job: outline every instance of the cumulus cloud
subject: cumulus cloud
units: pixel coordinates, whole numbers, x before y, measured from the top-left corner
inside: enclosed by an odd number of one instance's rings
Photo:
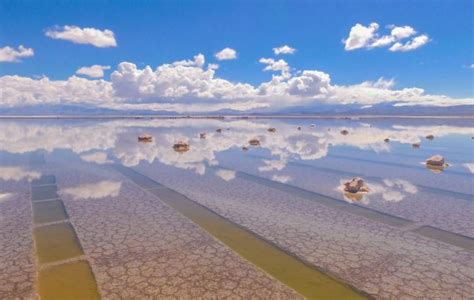
[[[200,53],[196,55],[193,60],[183,60],[172,63],[171,65],[175,66],[194,67],[202,67],[205,63],[205,56],[202,54]]]
[[[0,106],[5,107],[28,106],[50,104],[88,104],[96,106],[106,106],[113,101],[113,91],[111,82],[101,80],[90,80],[74,76],[71,77],[66,80],[51,80],[48,78],[35,79],[27,77],[15,76],[2,76],[0,79]]]
[[[259,62],[266,65],[264,69],[262,70],[267,71],[280,71],[282,76],[287,77],[289,76],[289,66],[287,62],[282,59],[276,60],[272,58],[263,58],[259,59]]]
[[[435,95],[427,94],[424,89],[415,87],[399,89],[394,89],[394,84],[393,80],[387,81],[382,78],[376,81],[367,81],[359,84],[343,86],[333,86],[333,94],[329,97],[328,102],[332,103],[349,104],[372,105],[387,102],[394,102],[394,106],[411,106],[415,105],[434,106],[474,105],[474,98],[453,98],[443,95]]]
[[[273,51],[275,55],[284,54],[291,54],[295,53],[296,49],[291,47],[287,45],[284,45],[284,46],[273,48]]]
[[[79,68],[76,72],[76,74],[80,75],[84,75],[88,76],[92,78],[102,78],[104,75],[104,70],[106,70],[110,69],[110,66],[94,65],[87,67],[83,67]]]
[[[0,49],[0,62],[21,62],[20,58],[28,57],[32,57],[34,54],[34,50],[31,48],[26,48],[22,45],[21,45],[16,49],[8,46],[1,48]]]
[[[416,34],[416,32],[413,27],[407,26],[401,26],[399,27],[391,25],[391,36],[398,40],[402,39],[407,38],[415,34]]]
[[[378,35],[379,26],[380,25],[374,22],[366,26],[358,23],[352,27],[347,38],[343,41],[346,51],[350,51],[363,48],[370,49],[390,46],[389,50],[393,52],[398,51],[405,52],[414,50],[424,45],[429,42],[429,38],[426,34],[415,36],[417,33],[415,29],[409,26],[399,26],[391,25],[387,27],[390,29],[390,34],[384,35]]]
[[[153,99],[163,102],[188,102],[197,99],[204,99],[207,101],[219,101],[227,99],[235,100],[248,98],[254,94],[254,89],[250,84],[233,83],[229,81],[215,77],[215,67],[204,68],[205,59],[203,55],[199,54],[194,57],[194,60],[179,61],[171,64],[165,64],[160,66],[154,70],[148,65],[143,69],[138,69],[136,65],[132,63],[126,62],[119,64],[117,70],[112,73],[111,78],[112,83],[117,96],[124,98],[137,99]]]
[[[399,42],[396,43],[392,45],[389,49],[390,51],[394,52],[398,51],[405,52],[414,50],[426,44],[429,40],[428,36],[426,35],[420,35],[407,42],[403,44]]]
[[[99,48],[112,47],[116,47],[117,43],[113,32],[108,29],[102,30],[94,28],[81,28],[77,26],[66,25],[66,26],[49,29],[45,33],[45,35],[53,39],[58,39],[70,41],[77,44],[89,44]]]
[[[234,49],[228,48],[224,48],[224,49],[220,51],[215,54],[215,58],[218,60],[232,60],[237,58],[237,53]]]
[[[234,82],[217,77],[215,73],[217,66],[213,64],[207,64],[204,55],[198,54],[194,58],[161,65],[153,69],[150,65],[140,68],[132,62],[121,62],[111,75],[110,81],[101,79],[89,79],[73,76],[65,80],[51,80],[46,77],[38,79],[18,76],[0,76],[0,104],[3,108],[42,105],[84,105],[94,107],[130,111],[137,110],[185,112],[194,112],[199,113],[230,109],[238,111],[247,111],[257,109],[276,109],[300,105],[310,105],[319,103],[340,105],[354,104],[366,107],[388,101],[396,106],[417,105],[443,106],[462,105],[474,105],[474,98],[455,99],[442,95],[430,95],[421,88],[415,87],[396,89],[394,80],[382,78],[351,85],[338,85],[333,83],[330,74],[317,70],[292,70],[286,61],[281,59],[263,58],[258,61],[266,65],[263,70],[277,72],[270,80],[257,85],[239,82]]]
[[[376,23],[372,23],[368,26],[364,26],[358,23],[351,28],[348,38],[344,41],[345,45],[345,50],[349,51],[365,47],[371,44],[377,31],[380,26]]]
[[[270,82],[262,83],[259,87],[259,95],[286,97],[288,98],[295,97],[299,97],[297,100],[321,98],[329,95],[331,89],[330,78],[329,74],[318,71],[305,70],[299,75],[290,77],[289,75],[285,76],[274,76]],[[281,72],[288,72],[284,68]]]

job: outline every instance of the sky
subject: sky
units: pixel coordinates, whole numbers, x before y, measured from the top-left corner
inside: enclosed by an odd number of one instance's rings
[[[240,111],[278,107],[327,104],[336,105],[356,104],[365,107],[387,102],[397,105],[432,105],[447,106],[474,103],[474,5],[472,1],[14,1],[2,0],[0,4],[0,107],[77,104],[125,110],[211,111],[228,108]]]

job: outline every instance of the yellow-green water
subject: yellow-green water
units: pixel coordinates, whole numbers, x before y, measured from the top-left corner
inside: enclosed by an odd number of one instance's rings
[[[60,224],[49,225],[35,228],[34,233],[34,237],[36,246],[37,256],[40,263],[44,263],[55,262],[76,257],[83,254],[83,252],[75,233],[70,223],[58,223]]]
[[[310,299],[364,299],[366,297],[349,286],[307,265],[301,261],[269,243],[259,238],[253,234],[178,193],[170,189],[163,188],[149,190],[154,194],[160,197],[160,199],[174,208],[246,259],[261,269],[307,298]]]
[[[37,224],[53,222],[67,219],[68,217],[63,204],[61,200],[54,200],[50,201],[39,202],[33,203],[33,210],[34,222]]]
[[[38,276],[38,286],[40,298],[43,300],[86,300],[100,299],[99,293],[95,281],[93,273],[88,263],[83,261],[51,267],[39,271]]]

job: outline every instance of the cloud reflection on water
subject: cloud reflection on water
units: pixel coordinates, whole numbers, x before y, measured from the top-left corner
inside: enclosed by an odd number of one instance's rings
[[[0,203],[8,200],[15,194],[12,193],[0,193]]]
[[[216,175],[226,181],[231,181],[229,180],[235,179],[236,175],[236,172],[231,170],[225,170],[221,169],[216,171]]]
[[[370,203],[371,199],[378,200],[380,199],[389,202],[400,202],[409,196],[417,193],[418,189],[415,185],[406,180],[397,178],[391,179],[387,178],[383,179],[381,183],[377,183],[372,181],[365,182],[369,188],[369,192],[349,193],[344,191],[344,183],[350,180],[346,178],[340,180],[340,185],[335,189],[341,192],[345,200],[351,203],[361,203],[367,205]]]
[[[108,180],[104,180],[96,183],[83,184],[73,187],[65,188],[61,189],[60,193],[64,196],[70,196],[73,200],[88,199],[99,199],[109,197],[117,197],[119,194],[121,189],[122,183],[120,182]]]
[[[27,179],[29,181],[36,179],[40,179],[41,173],[34,171],[28,171],[21,167],[0,167],[0,180],[11,181],[19,181],[23,179]]]
[[[127,166],[135,166],[142,162],[152,162],[156,160],[164,164],[193,171],[199,174],[205,174],[206,164],[217,165],[217,153],[232,149],[240,149],[244,146],[248,146],[248,141],[253,138],[258,138],[261,144],[260,149],[269,151],[273,158],[264,161],[259,170],[263,172],[284,170],[289,159],[304,160],[315,160],[327,156],[331,147],[346,146],[379,152],[390,150],[394,142],[410,145],[424,140],[426,135],[435,133],[436,138],[452,134],[472,135],[472,127],[466,127],[442,125],[430,126],[417,126],[395,125],[388,127],[376,127],[366,123],[350,122],[343,124],[336,122],[330,127],[328,122],[317,124],[315,128],[302,124],[302,130],[297,130],[297,125],[277,121],[257,120],[233,120],[226,122],[209,119],[200,120],[190,119],[157,119],[153,120],[122,120],[88,123],[79,125],[72,123],[22,123],[6,121],[0,123],[0,150],[19,154],[39,150],[52,151],[58,149],[67,149],[79,155],[83,160],[100,164],[118,161]],[[173,150],[173,145],[178,141],[183,141],[190,144],[190,151],[182,154]],[[137,143],[137,136],[145,131],[151,133],[154,138],[152,143]],[[273,133],[266,132],[269,127],[277,127],[277,131]],[[207,132],[206,140],[199,137],[200,132]],[[343,128],[350,133],[344,136],[340,132]],[[230,128],[219,133],[215,128]],[[383,142],[386,138],[390,139],[390,143]]]
[[[80,156],[81,159],[87,162],[91,162],[95,163],[100,164],[112,163],[113,161],[107,159],[107,153],[103,152],[95,152],[88,154],[84,154]]]

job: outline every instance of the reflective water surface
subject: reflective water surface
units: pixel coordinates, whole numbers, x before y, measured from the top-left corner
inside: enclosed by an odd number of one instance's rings
[[[116,120],[0,120],[0,259],[0,298],[32,297],[36,295],[47,298],[58,288],[57,279],[66,274],[81,280],[56,294],[92,298],[195,297],[314,298],[402,297],[465,298],[472,296],[474,236],[474,174],[474,120],[336,119],[120,119]],[[358,176],[363,180],[364,190],[349,192],[345,184]],[[440,166],[427,166],[426,160],[435,155],[442,155],[446,163]],[[76,286],[82,282],[89,293],[83,294]],[[290,274],[301,274],[307,281]]]

